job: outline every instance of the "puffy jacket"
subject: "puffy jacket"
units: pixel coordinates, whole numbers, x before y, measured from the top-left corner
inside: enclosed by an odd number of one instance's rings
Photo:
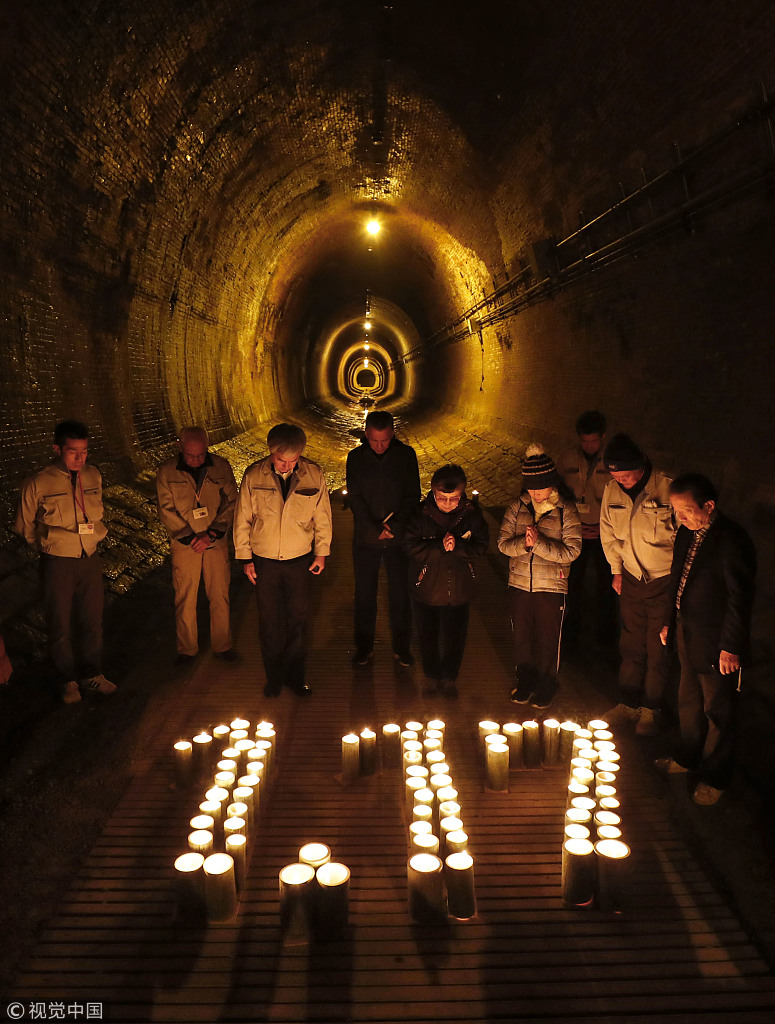
[[[567,449],[557,461],[557,470],[567,486],[574,494],[578,504],[587,506],[585,512],[577,507],[582,524],[595,526],[599,524],[602,497],[611,477],[602,458],[601,451],[593,462],[588,461],[581,447],[577,445]]]
[[[634,501],[613,479],[606,488],[601,509],[600,530],[603,550],[614,574],[621,574],[624,569],[637,579],[653,580],[670,574],[676,532],[677,528],[669,498],[670,478],[653,469],[645,486]]]
[[[85,464],[80,472],[80,484],[74,491],[70,472],[59,463],[54,463],[26,480],[22,486],[20,502],[15,527],[28,543],[42,553],[62,557],[80,558],[83,552],[90,556],[96,552],[98,543],[107,535],[107,528],[103,522],[102,479],[100,472],[93,466]],[[79,524],[90,522],[94,528],[91,534],[79,534]],[[82,501],[83,509],[78,505]]]
[[[429,494],[415,511],[406,528],[406,547],[414,563],[409,573],[413,599],[434,606],[467,604],[473,597],[475,573],[472,561],[487,550],[489,533],[487,525],[479,509],[463,495],[457,508],[449,513],[442,512],[436,506],[433,495]],[[443,546],[443,536],[449,531],[455,538],[455,548],[447,552]]]
[[[346,468],[348,503],[354,515],[354,540],[359,544],[394,546],[403,542],[406,525],[420,500],[421,494],[417,459],[414,449],[394,437],[385,453],[380,456],[373,452],[366,439],[348,454]],[[389,516],[389,527],[395,539],[379,541],[385,519]]]
[[[497,548],[509,557],[509,586],[525,591],[567,593],[570,565],[581,552],[581,523],[574,501],[562,499],[554,489],[549,500],[552,507],[542,514],[536,514],[527,490],[507,507],[500,530]],[[530,524],[538,528],[538,538],[532,550],[525,547],[525,533]]]
[[[157,500],[161,522],[167,530],[172,540],[187,540],[197,533],[201,533],[211,529],[219,534],[226,534],[232,527],[237,497],[237,485],[228,460],[209,452],[204,467],[205,473],[197,500],[194,481],[190,473],[185,470],[180,456],[170,459],[159,466],[156,476]],[[195,507],[206,508],[207,516],[194,518],[193,511]]]
[[[246,471],[241,484],[235,512],[233,533],[236,558],[247,561],[255,554],[261,557],[282,560],[300,557],[313,549],[316,556],[330,555],[332,529],[330,501],[324,475],[319,465],[301,456],[293,473],[287,497],[284,501],[279,482],[273,470],[270,456],[251,465]]]

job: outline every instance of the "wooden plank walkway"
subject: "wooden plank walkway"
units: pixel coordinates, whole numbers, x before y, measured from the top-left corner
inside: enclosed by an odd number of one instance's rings
[[[478,757],[477,721],[488,716],[500,722],[530,717],[509,702],[509,628],[502,577],[488,561],[483,564],[457,703],[420,698],[421,670],[398,668],[383,634],[372,666],[350,668],[352,578],[349,560],[350,515],[335,503],[336,551],[317,587],[309,676],[314,695],[304,702],[285,692],[278,700],[265,700],[253,604],[245,583],[234,603],[238,645],[244,661],[234,669],[207,658],[168,698],[165,723],[16,985],[15,999],[101,1002],[108,1021],[442,1021],[705,1022],[768,1022],[775,1020],[775,978],[751,938],[674,829],[635,742],[623,736],[620,792],[625,838],[632,847],[631,884],[623,914],[565,908],[561,900],[560,873],[565,771],[523,771],[512,775],[509,794],[486,793]],[[265,804],[236,921],[197,929],[175,922],[172,870],[200,796],[175,790],[170,753],[174,740],[235,716],[274,721],[278,739],[278,776]],[[337,782],[341,735],[352,729],[439,715],[447,722],[446,748],[476,864],[478,915],[472,921],[423,926],[410,921],[406,906],[406,838],[399,773],[383,771],[344,789]],[[324,841],[351,870],[351,928],[346,939],[303,948],[284,948],[279,935],[277,872],[309,841]],[[606,709],[595,689],[567,685],[553,712],[591,717]]]

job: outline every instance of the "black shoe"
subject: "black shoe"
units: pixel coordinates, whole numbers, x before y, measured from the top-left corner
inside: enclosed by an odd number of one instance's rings
[[[523,683],[519,683],[510,691],[510,697],[512,702],[518,704],[525,704],[530,703],[533,693],[532,687]]]
[[[373,649],[368,650],[359,648],[354,653],[352,657],[352,664],[356,666],[364,666],[368,664],[369,660],[373,658]]]
[[[408,650],[403,652],[393,652],[393,658],[403,667],[410,667],[415,664],[415,658]]]
[[[422,690],[422,697],[433,697],[439,694],[439,682],[435,679],[427,678]]]
[[[532,708],[539,710],[547,708],[552,704],[556,691],[543,690],[539,690],[531,696],[529,703]]]
[[[281,686],[275,683],[266,682],[263,690],[264,696],[272,698],[279,696],[281,690]]]
[[[443,696],[448,699],[456,699],[458,696],[458,689],[454,681],[442,679],[440,683],[440,689]]]
[[[197,655],[191,655],[180,653],[179,652],[174,660],[174,666],[180,666],[187,665],[191,663],[196,659]]]
[[[235,663],[239,661],[239,656],[234,649],[228,649],[221,652],[214,652],[214,657],[223,661],[231,663]]]
[[[307,697],[311,693],[309,685],[303,682],[296,682],[287,684],[289,690],[296,695],[300,697]]]

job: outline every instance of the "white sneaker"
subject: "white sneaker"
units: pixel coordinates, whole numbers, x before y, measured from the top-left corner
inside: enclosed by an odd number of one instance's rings
[[[620,724],[626,722],[637,722],[640,717],[640,709],[631,707],[623,703],[619,703],[614,707],[607,711],[602,717],[610,724]]]
[[[60,685],[60,693],[64,704],[73,704],[81,701],[81,695],[78,687],[78,683],[74,680],[70,680]]]
[[[105,678],[104,674],[100,674],[93,677],[82,679],[79,684],[82,691],[86,693],[99,693],[105,695],[112,694],[117,690],[117,686]]]

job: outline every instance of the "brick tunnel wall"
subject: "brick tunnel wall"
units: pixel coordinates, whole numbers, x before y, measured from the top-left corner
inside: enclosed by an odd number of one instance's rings
[[[687,153],[748,109],[774,77],[775,16],[768,2],[656,1],[626,10],[612,0],[544,5],[497,2],[484,13],[457,2],[445,6],[443,20],[432,5],[291,2],[250,8],[235,2],[96,3],[76,14],[61,0],[34,0],[3,11],[0,44],[3,275],[0,281],[4,483],[14,484],[46,457],[52,423],[71,414],[91,422],[96,458],[122,481],[152,462],[183,423],[200,420],[221,440],[298,406],[302,398],[301,362],[315,354],[298,316],[326,301],[293,272],[314,253],[320,236],[377,202],[391,208],[415,241],[417,287],[406,297],[417,322],[431,333],[462,313],[519,263],[535,239],[562,238],[627,190],[671,164],[675,139]],[[585,277],[484,334],[484,361],[477,336],[431,352],[407,408],[431,407],[520,436],[533,432],[558,448],[581,407],[598,406],[671,468],[704,468],[723,484],[726,502],[755,530],[767,564],[775,563],[768,536],[775,508],[768,410],[773,213],[766,189],[639,254]],[[761,159],[768,158],[766,120],[760,121]],[[385,298],[397,278],[384,273]]]

